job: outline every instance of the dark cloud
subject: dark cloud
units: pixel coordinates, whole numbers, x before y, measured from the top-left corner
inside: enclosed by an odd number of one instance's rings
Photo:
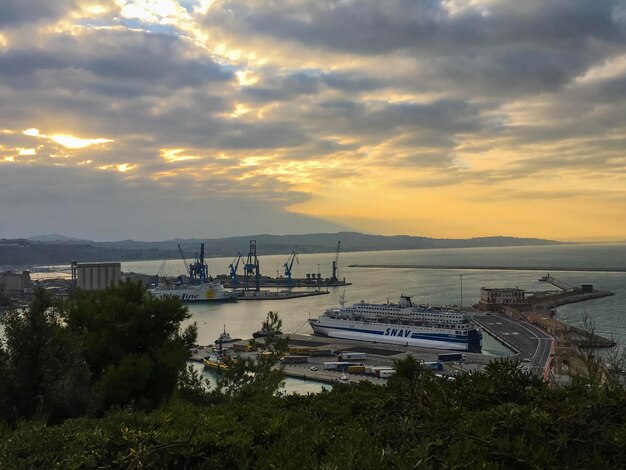
[[[76,0],[2,0],[0,3],[0,27],[15,26],[27,23],[31,23],[58,18],[68,11],[76,5]]]
[[[39,49],[17,47],[0,54],[0,80],[6,78],[15,80],[9,81],[3,80],[6,84],[20,87],[20,81],[27,80],[30,86],[37,82],[39,72],[49,70],[66,70],[69,75],[82,71],[90,73],[92,79],[110,80],[109,86],[119,87],[139,84],[147,90],[155,86],[161,86],[173,89],[188,86],[201,86],[210,82],[232,80],[233,74],[212,61],[209,57],[191,58],[185,57],[190,51],[189,45],[177,37],[140,31],[95,30],[85,32],[77,36],[61,35],[50,38]]]
[[[400,54],[426,65],[422,74],[432,88],[438,88],[437,79],[446,87],[452,84],[483,93],[524,93],[553,90],[564,85],[592,64],[610,55],[626,45],[626,30],[619,24],[614,12],[615,1],[577,0],[554,0],[547,2],[538,0],[487,2],[452,12],[446,7],[452,2],[437,1],[419,2],[410,0],[335,2],[279,1],[255,2],[224,1],[215,3],[203,20],[209,27],[250,38],[262,36],[277,42],[287,41],[325,50],[373,56],[385,54]],[[379,85],[367,79],[361,84],[366,86]]]

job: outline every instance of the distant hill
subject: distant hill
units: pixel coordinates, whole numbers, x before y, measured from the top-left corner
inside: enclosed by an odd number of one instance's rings
[[[26,267],[34,265],[69,264],[72,259],[81,262],[145,260],[152,259],[172,259],[180,256],[177,248],[179,244],[188,258],[192,258],[198,250],[200,243],[205,243],[205,252],[207,257],[233,257],[239,252],[247,254],[250,240],[257,240],[257,255],[285,254],[294,250],[299,253],[309,253],[332,252],[336,250],[338,241],[341,241],[341,252],[442,248],[490,247],[549,245],[563,244],[564,242],[534,238],[521,238],[500,236],[463,239],[441,239],[401,235],[394,236],[371,235],[354,232],[340,232],[298,235],[273,235],[265,234],[215,239],[181,239],[153,242],[127,240],[111,242],[82,241],[59,235],[40,236],[29,239],[0,239],[0,266],[9,267]]]
[[[70,237],[58,234],[48,234],[46,235],[38,235],[32,236],[27,238],[28,241],[51,242],[61,242],[65,243],[72,242],[83,242],[87,240],[83,240],[76,238]]]

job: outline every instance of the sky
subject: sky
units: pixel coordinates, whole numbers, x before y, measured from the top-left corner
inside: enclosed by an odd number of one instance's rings
[[[56,233],[93,240],[207,238],[265,233],[290,234],[351,230],[384,235],[401,234],[447,238],[503,235],[577,241],[626,241],[626,1],[594,0],[104,0],[0,0],[0,238]]]

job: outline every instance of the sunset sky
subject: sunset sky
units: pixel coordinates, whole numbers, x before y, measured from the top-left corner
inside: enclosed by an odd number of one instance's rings
[[[453,238],[500,235],[581,241],[626,240],[626,1],[592,0],[232,0],[0,0],[0,238],[52,233],[94,240],[204,238],[264,233],[285,234],[347,230]]]

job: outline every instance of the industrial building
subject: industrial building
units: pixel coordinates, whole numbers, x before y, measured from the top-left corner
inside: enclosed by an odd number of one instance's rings
[[[13,301],[29,301],[31,298],[33,290],[29,271],[22,271],[20,274],[12,271],[7,271],[0,274],[0,292],[9,299]]]
[[[81,289],[89,291],[106,289],[120,282],[121,278],[121,263],[117,262],[103,263],[78,263],[72,260],[71,268],[72,284]]]

